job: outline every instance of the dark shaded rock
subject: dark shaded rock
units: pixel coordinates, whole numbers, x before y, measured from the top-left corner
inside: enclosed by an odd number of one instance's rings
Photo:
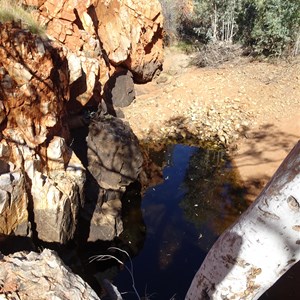
[[[84,241],[93,242],[98,240],[107,241],[113,240],[117,236],[121,234],[123,230],[123,224],[121,216],[122,204],[121,199],[124,192],[103,189],[99,186],[96,180],[89,174],[86,186],[86,199],[84,208],[81,212],[82,221],[80,224],[80,236]]]
[[[94,118],[89,127],[89,133],[87,138],[88,154],[88,169],[97,181],[100,186],[105,189],[118,190],[124,190],[127,185],[136,180],[142,168],[143,160],[138,141],[131,128],[120,119],[108,116]]]
[[[10,167],[8,163],[3,160],[0,159],[0,175],[4,173],[8,173],[10,171]]]
[[[82,215],[85,220],[89,222],[87,237],[87,241],[106,240],[111,240],[123,231],[123,225],[121,217],[122,204],[121,199],[125,190],[128,185],[137,179],[142,169],[143,159],[137,138],[136,137],[129,126],[121,120],[109,115],[104,116],[96,116],[91,122],[87,139],[87,147],[88,169],[90,173],[86,185],[86,201]]]
[[[91,242],[99,240],[113,240],[117,236],[121,234],[123,230],[123,223],[121,217],[122,204],[121,199],[123,193],[118,191],[104,190],[100,189],[98,200],[95,208],[92,213],[90,223],[90,228],[89,232],[88,241]]]
[[[162,65],[160,60],[156,60],[156,59],[152,61],[146,62],[143,64],[136,64],[133,68],[131,59],[129,59],[123,64],[127,67],[132,70],[133,75],[135,83],[140,83],[138,84],[146,83],[158,77],[162,70]],[[162,31],[161,29],[158,34],[158,36],[160,36]]]
[[[134,86],[133,77],[132,73],[128,70],[121,69],[115,72],[110,78],[107,82],[104,89],[104,97],[108,110],[112,107],[125,107],[131,104],[131,103],[135,98],[135,93]]]
[[[31,252],[30,253],[22,252],[18,252],[8,256],[1,257],[0,264],[0,278],[1,286],[0,293],[10,295],[9,299],[36,300],[44,299],[77,300],[98,300],[100,299],[87,283],[84,282],[81,277],[72,273],[70,269],[64,265],[64,264],[54,251],[46,249],[41,253]]]

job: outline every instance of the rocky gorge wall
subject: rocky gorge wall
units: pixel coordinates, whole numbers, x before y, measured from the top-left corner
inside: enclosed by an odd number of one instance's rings
[[[70,71],[71,101],[76,100],[83,106],[93,100],[99,101],[99,95],[112,76],[122,70],[128,70],[133,73],[134,82],[146,82],[151,80],[156,72],[161,69],[163,60],[162,41],[162,27],[163,19],[160,5],[158,1],[109,0],[89,0],[85,1],[71,0],[62,1],[58,0],[47,0],[43,1],[33,0],[23,0],[26,5],[34,6],[38,8],[35,13],[36,18],[42,26],[46,26],[48,34],[56,41],[66,46]],[[74,82],[82,81],[81,90]]]
[[[117,102],[121,94],[110,92],[115,88],[122,91],[117,85],[125,81],[118,81],[119,75],[125,76],[126,86],[132,84],[132,88],[126,89],[132,93],[133,82],[147,82],[161,69],[163,59],[162,38],[162,17],[158,1],[151,1],[111,0],[66,1],[52,0],[23,0],[24,4],[35,8],[33,15],[46,29],[47,36],[41,37],[31,33],[19,22],[0,24],[0,229],[1,235],[16,235],[29,236],[36,233],[38,239],[48,242],[65,243],[73,238],[78,223],[79,213],[84,208],[88,208],[83,214],[92,223],[89,240],[106,239],[110,240],[122,232],[121,209],[121,197],[127,185],[137,179],[142,167],[142,157],[137,140],[128,126],[118,119],[106,114]],[[81,162],[71,147],[73,140],[69,127],[89,126],[86,148],[88,163]],[[82,114],[86,111],[98,109],[98,113],[91,121]]]

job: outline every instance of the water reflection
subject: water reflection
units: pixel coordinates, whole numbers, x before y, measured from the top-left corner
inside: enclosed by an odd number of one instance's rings
[[[237,218],[248,206],[244,196],[245,191],[241,186],[241,181],[236,171],[232,167],[232,162],[224,150],[206,150],[199,148],[190,159],[188,170],[183,183],[187,190],[187,192],[180,203],[180,207],[183,209],[186,220],[193,223],[196,228],[200,228],[204,225],[209,226],[214,233],[219,235],[230,225],[234,222]]]
[[[144,246],[133,260],[135,271],[136,283],[141,295],[152,294],[151,299],[183,299],[194,275],[208,251],[219,235],[227,226],[239,216],[240,212],[247,207],[240,196],[241,190],[236,182],[236,176],[231,169],[229,160],[223,151],[212,151],[181,145],[169,145],[164,152],[163,163],[161,153],[157,152],[151,155],[152,160],[158,159],[157,165],[164,165],[163,174],[164,182],[146,190],[142,203],[143,217],[147,230]],[[115,283],[121,291],[128,291],[131,285],[130,278],[126,272],[121,272],[117,278]],[[135,299],[134,295],[128,293],[124,295],[124,299]]]

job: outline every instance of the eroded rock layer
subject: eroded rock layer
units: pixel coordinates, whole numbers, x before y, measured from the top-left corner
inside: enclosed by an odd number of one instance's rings
[[[117,119],[94,119],[89,128],[87,152],[89,156],[88,163],[84,166],[71,149],[72,141],[69,130],[70,123],[73,127],[87,126],[91,111],[99,108],[99,115],[114,112],[114,106],[125,107],[134,99],[134,82],[148,82],[162,66],[162,21],[161,8],[158,1],[106,0],[89,0],[85,1],[73,0],[23,0],[23,4],[34,8],[33,15],[46,30],[46,36],[39,36],[31,33],[22,22],[17,21],[0,25],[0,201],[0,234],[31,235],[32,229],[41,241],[65,243],[74,237],[80,209],[86,207],[84,196],[89,185],[85,186],[87,166],[89,170],[90,181],[96,184],[97,193],[87,200],[92,202],[93,212],[87,212],[91,221],[91,233],[90,240],[103,239],[112,239],[122,232],[121,209],[121,198],[126,186],[136,179],[141,170],[142,160],[137,139],[126,125]],[[87,120],[82,118],[83,112],[88,114]],[[126,95],[122,97],[123,88]],[[97,171],[94,166],[100,167]]]
[[[1,204],[0,232],[6,234],[29,234],[30,224],[34,223],[38,231],[39,238],[51,242],[59,242],[63,243],[72,238],[76,228],[77,212],[83,201],[82,191],[85,178],[84,168],[66,143],[69,137],[69,132],[66,123],[66,104],[69,99],[69,84],[68,63],[61,49],[55,48],[47,41],[24,30],[20,26],[9,24],[0,24],[0,95],[1,123],[0,158],[2,162],[0,166],[0,182]],[[28,206],[32,207],[34,218],[30,220],[27,210]]]

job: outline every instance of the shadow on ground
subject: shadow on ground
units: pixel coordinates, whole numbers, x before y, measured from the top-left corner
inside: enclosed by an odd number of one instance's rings
[[[242,183],[248,192],[247,199],[251,201],[255,199],[267,182],[268,182],[284,159],[292,149],[299,139],[298,135],[281,130],[274,124],[266,124],[258,130],[250,130],[244,133],[244,135],[247,139],[239,143],[240,144],[240,148],[232,153],[232,156],[234,164],[234,168],[238,171],[241,176]]]

